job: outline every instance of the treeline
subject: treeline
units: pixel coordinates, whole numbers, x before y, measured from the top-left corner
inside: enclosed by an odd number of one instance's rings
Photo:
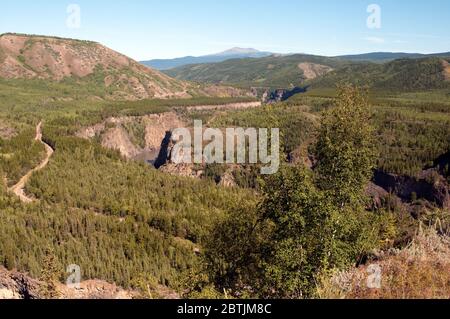
[[[450,150],[450,120],[449,116],[439,115],[431,117],[413,111],[393,109],[384,109],[376,114],[376,120],[379,138],[380,156],[377,166],[387,172],[414,176],[424,169],[433,166],[436,159]]]

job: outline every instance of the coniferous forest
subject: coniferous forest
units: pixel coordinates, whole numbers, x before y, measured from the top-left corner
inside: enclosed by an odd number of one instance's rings
[[[96,42],[41,36],[9,33],[0,35],[0,295],[28,298],[68,298],[66,284],[70,266],[80,267],[82,282],[92,285],[115,285],[134,298],[240,299],[383,298],[450,298],[450,107],[449,56],[444,54],[382,60],[348,57],[331,58],[302,54],[236,58],[213,64],[189,65],[163,72],[153,70]],[[223,132],[230,128],[280,129],[280,166],[274,174],[260,174],[265,163],[261,158],[251,163],[207,163],[205,156],[199,163],[174,163],[170,157],[175,147],[174,129],[183,127],[192,133],[195,120],[202,120],[204,127]],[[371,288],[365,283],[374,265],[383,269],[383,285]],[[245,138],[241,146],[250,162],[250,144]]]

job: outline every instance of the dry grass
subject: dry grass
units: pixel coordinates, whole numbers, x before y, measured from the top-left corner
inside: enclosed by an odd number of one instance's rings
[[[450,299],[450,239],[449,235],[441,236],[433,228],[419,232],[414,241],[405,249],[390,253],[373,262],[381,268],[381,289],[368,289],[369,264],[346,272],[340,272],[323,280],[319,286],[318,293],[320,298],[330,299]]]

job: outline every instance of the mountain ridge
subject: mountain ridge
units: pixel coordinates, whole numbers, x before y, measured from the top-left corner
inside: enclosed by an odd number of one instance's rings
[[[274,53],[261,51],[251,48],[244,48],[234,47],[234,48],[218,53],[200,56],[187,56],[178,58],[170,59],[156,59],[144,61],[141,61],[141,63],[149,67],[159,70],[169,70],[174,68],[192,64],[217,63],[226,61],[230,59],[253,58],[259,58],[269,56]]]
[[[174,78],[198,82],[222,84],[231,84],[246,87],[260,87],[283,88],[294,87],[307,80],[311,80],[330,71],[341,67],[349,63],[340,59],[320,56],[301,54],[291,54],[293,55],[277,56],[274,55],[266,57],[254,59],[250,58],[244,59],[233,59],[218,63],[189,65],[162,72]]]
[[[410,58],[415,54],[410,54],[403,58],[385,61],[379,60],[368,61],[364,55],[355,57],[351,60],[347,60],[340,57],[329,57],[299,54],[280,56],[273,56],[256,59],[235,59],[217,63],[189,65],[162,72],[176,79],[196,82],[235,85],[245,87],[263,87],[275,89],[291,89],[297,87],[315,86],[322,87],[335,87],[337,83],[345,82],[363,85],[370,85],[381,88],[391,87],[401,89],[431,89],[448,87],[449,69],[448,65],[450,54],[438,53],[417,58]],[[375,53],[369,57],[382,59],[388,57],[394,57],[396,54]]]
[[[398,59],[413,59],[429,57],[450,57],[450,52],[435,53],[429,54],[416,53],[398,52],[369,52],[369,53],[335,56],[338,58],[350,61],[361,61],[384,62],[389,62]]]

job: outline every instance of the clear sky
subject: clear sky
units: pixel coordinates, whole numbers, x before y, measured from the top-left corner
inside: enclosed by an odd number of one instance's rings
[[[35,0],[2,1],[0,20],[0,33],[11,32],[52,35],[98,41],[137,60],[178,57],[188,55],[200,55],[218,52],[237,46],[282,53],[309,53],[329,56],[377,51],[415,52],[426,53],[450,51],[450,0],[444,0],[236,0]],[[380,21],[376,16],[369,28],[367,22],[370,15],[367,11],[370,4],[377,4],[381,10]],[[69,4],[77,4],[81,10],[79,26],[74,11],[67,13]]]

